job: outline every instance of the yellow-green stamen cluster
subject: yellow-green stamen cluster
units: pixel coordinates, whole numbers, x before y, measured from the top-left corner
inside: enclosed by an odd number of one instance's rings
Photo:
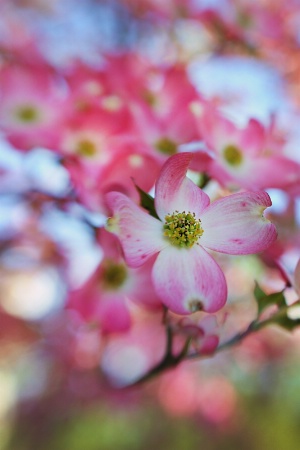
[[[97,150],[95,144],[91,141],[87,139],[83,139],[79,141],[76,148],[76,153],[81,156],[86,157],[92,157],[96,154]]]
[[[203,230],[200,219],[196,219],[195,213],[185,212],[186,211],[180,212],[176,211],[172,214],[170,214],[165,217],[164,232],[164,236],[168,237],[173,245],[181,247],[189,248],[193,246],[203,234]]]
[[[167,155],[174,155],[177,151],[177,146],[176,142],[175,142],[170,139],[166,137],[163,137],[157,141],[155,145],[156,149],[160,152]]]
[[[234,145],[229,145],[224,148],[223,155],[227,163],[232,166],[238,166],[242,163],[243,159],[243,155],[240,149]]]
[[[106,289],[117,289],[122,286],[125,282],[127,278],[127,269],[125,265],[121,263],[119,264],[113,262],[109,260],[108,260],[104,262],[104,265],[102,277],[103,282]]]
[[[39,116],[38,111],[32,106],[23,106],[19,108],[16,113],[18,119],[23,122],[30,123],[37,121],[37,120]]]

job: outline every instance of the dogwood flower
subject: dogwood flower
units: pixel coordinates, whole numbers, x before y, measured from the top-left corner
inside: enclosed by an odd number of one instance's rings
[[[255,119],[250,119],[248,123],[244,128],[240,128],[217,111],[207,108],[199,121],[199,131],[209,151],[199,152],[198,159],[193,162],[195,170],[207,172],[212,178],[217,180],[221,185],[230,188],[238,188],[263,190],[267,188],[283,189],[295,195],[299,194],[300,178],[300,165],[298,161],[289,158],[285,153],[283,139],[279,137],[274,118],[267,128]]]
[[[153,255],[158,254],[152,269],[152,278],[155,288],[163,303],[172,311],[179,314],[188,314],[200,310],[212,313],[223,307],[227,298],[227,287],[224,275],[220,267],[206,249],[234,255],[240,255],[260,252],[267,248],[276,238],[276,227],[264,217],[263,212],[272,203],[267,192],[242,192],[219,199],[210,204],[210,200],[207,194],[185,176],[192,157],[192,153],[180,153],[169,158],[162,168],[155,187],[155,207],[158,219],[149,215],[120,192],[109,192],[106,197],[109,208],[113,211],[113,217],[108,220],[108,229],[117,235],[122,245],[126,262],[130,267],[138,267]]]

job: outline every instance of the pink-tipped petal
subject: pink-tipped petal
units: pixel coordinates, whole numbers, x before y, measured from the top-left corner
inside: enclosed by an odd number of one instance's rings
[[[257,186],[258,189],[273,188],[277,188],[287,190],[291,187],[298,185],[300,187],[300,166],[299,162],[287,158],[281,155],[271,155],[273,156],[253,159],[252,163],[252,167],[249,172],[249,176],[247,176],[248,185]]]
[[[132,267],[138,267],[145,263],[148,258],[157,253],[169,244],[163,237],[163,224],[158,220],[149,215],[140,208],[127,197],[121,193],[117,192],[111,192],[106,195],[107,206],[112,210],[114,217],[110,220],[111,226],[107,227],[117,235],[121,242],[127,264]]]
[[[225,304],[227,296],[227,287],[224,275],[221,269],[214,259],[199,245],[196,245],[190,249],[183,249],[172,246],[162,250],[154,264],[152,275],[155,288],[163,303],[172,311],[179,314],[190,314],[200,309],[210,313],[218,311]]]
[[[176,154],[167,160],[162,169],[156,184],[155,195],[155,205],[158,216],[164,221],[165,216],[172,213],[177,210],[180,212],[185,211],[194,212],[198,218],[201,213],[210,203],[209,197],[189,179],[185,176],[192,158],[194,154],[185,152],[185,153]]]
[[[265,130],[262,124],[257,120],[252,118],[249,121],[245,129],[240,132],[239,139],[240,148],[244,150],[244,153],[253,156],[257,155],[261,153],[265,145]]]
[[[277,233],[274,225],[267,220],[263,215],[263,211],[272,204],[269,195],[265,192],[241,192],[218,200],[212,203],[204,212],[201,219],[204,232],[200,240],[200,244],[210,249],[220,252],[234,255],[251,254],[263,251],[273,243],[277,237]]]
[[[138,268],[133,268],[129,270],[130,278],[130,282],[127,284],[126,297],[134,302],[139,305],[145,306],[146,308],[155,309],[162,308],[162,303],[154,288],[151,276],[154,261],[155,257],[154,257],[146,261],[146,263],[142,266]]]
[[[200,340],[200,344],[198,350],[199,354],[204,355],[211,355],[214,353],[218,346],[219,342],[219,337],[215,335],[208,335],[210,336],[205,336],[201,342]]]
[[[122,296],[103,296],[98,303],[97,311],[96,313],[100,320],[101,324],[101,329],[102,333],[106,334],[107,333],[124,332],[130,329],[131,323],[131,319],[128,307],[126,305]]]

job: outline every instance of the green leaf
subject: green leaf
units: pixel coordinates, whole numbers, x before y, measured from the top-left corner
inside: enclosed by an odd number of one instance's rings
[[[207,186],[207,185],[211,179],[209,175],[208,175],[205,172],[201,173],[201,175],[200,180],[198,184],[198,185],[200,188],[201,189],[205,189],[203,188]]]
[[[147,210],[150,214],[152,216],[160,220],[156,212],[154,204],[154,198],[149,194],[144,191],[138,186],[135,183],[135,188],[136,188],[139,194],[140,198],[140,202],[141,206]]]
[[[286,313],[285,314],[276,318],[273,319],[275,320],[271,322],[275,324],[276,324],[285,329],[289,331],[291,331],[295,328],[300,325],[300,319],[292,319],[288,317]]]
[[[254,295],[257,302],[258,308],[258,316],[260,315],[263,310],[272,305],[276,305],[280,308],[286,306],[285,298],[283,292],[284,291],[282,291],[268,295],[263,291],[257,282],[255,284]]]
[[[258,314],[260,314],[264,308],[264,303],[261,301],[266,297],[266,293],[262,290],[257,282],[255,282],[254,295],[258,305]]]
[[[265,304],[270,305],[276,305],[280,308],[285,307],[286,305],[285,298],[282,290],[279,292],[270,294],[263,299],[262,300]]]

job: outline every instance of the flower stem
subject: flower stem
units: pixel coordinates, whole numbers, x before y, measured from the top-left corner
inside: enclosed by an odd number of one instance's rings
[[[161,362],[154,366],[150,371],[135,382],[134,382],[132,386],[138,385],[169,369],[174,368],[183,361],[194,359],[202,359],[214,356],[215,354],[232,347],[240,342],[249,335],[260,330],[268,325],[275,324],[277,320],[285,316],[289,308],[299,304],[300,300],[290,305],[283,306],[274,314],[270,318],[260,321],[258,318],[250,323],[246,330],[237,334],[228,340],[218,346],[214,353],[210,355],[202,355],[198,353],[187,354],[192,340],[191,336],[187,339],[182,349],[178,355],[174,356],[172,349],[173,347],[173,339],[174,337],[173,330],[167,320],[167,310],[164,314],[164,322],[166,325],[166,349],[165,354]]]

